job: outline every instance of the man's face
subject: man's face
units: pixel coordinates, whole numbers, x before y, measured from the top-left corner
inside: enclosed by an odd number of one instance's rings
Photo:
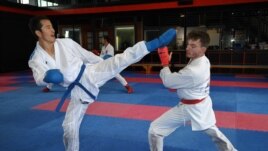
[[[41,20],[40,22],[42,26],[41,28],[41,32],[39,31],[37,31],[37,34],[39,38],[39,40],[42,40],[50,43],[54,43],[55,41],[55,31],[50,20]]]
[[[203,56],[206,50],[206,48],[201,45],[200,39],[196,40],[189,39],[187,44],[186,51],[186,57],[189,58],[193,59]]]
[[[102,41],[103,45],[107,45],[107,40],[104,38],[102,38]]]

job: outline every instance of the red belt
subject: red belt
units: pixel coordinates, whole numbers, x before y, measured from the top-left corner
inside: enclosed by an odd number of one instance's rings
[[[186,100],[188,99],[181,99],[181,101],[183,104],[187,104],[191,105],[192,104],[196,104],[201,102],[207,97],[200,99]]]

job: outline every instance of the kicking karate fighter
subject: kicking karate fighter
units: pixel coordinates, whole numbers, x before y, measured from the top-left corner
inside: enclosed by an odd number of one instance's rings
[[[187,65],[178,72],[172,73],[169,67],[168,67],[171,57],[168,53],[168,47],[159,48],[158,52],[163,68],[160,72],[160,76],[165,87],[177,90],[177,94],[180,100],[179,104],[169,110],[151,123],[148,134],[150,149],[152,151],[163,151],[163,139],[190,120],[193,131],[202,131],[211,137],[212,140],[220,151],[237,151],[232,144],[216,126],[216,121],[214,112],[212,108],[212,101],[209,95],[210,83],[210,63],[208,59],[205,55],[206,50],[210,41],[209,35],[205,32],[199,31],[193,31],[188,34],[187,40],[186,57],[190,59]],[[181,141],[188,141],[182,138],[181,138]]]
[[[28,63],[33,72],[33,76],[37,85],[42,86],[46,86],[48,83],[59,84],[69,89],[65,92],[71,91],[71,100],[68,106],[63,124],[63,128],[64,132],[63,139],[66,151],[79,151],[79,131],[81,122],[88,107],[96,98],[99,92],[99,87],[109,80],[113,78],[124,69],[130,65],[137,62],[150,52],[166,45],[176,36],[176,30],[170,29],[161,35],[160,37],[148,42],[143,41],[139,42],[132,47],[127,48],[122,54],[118,54],[110,58],[103,61],[102,57],[97,56],[92,53],[87,51],[71,39],[55,39],[55,32],[50,20],[44,16],[36,16],[31,19],[29,23],[30,30],[38,40],[36,47],[30,58]]]
[[[108,36],[104,36],[103,39],[103,46],[101,51],[100,56],[101,57],[104,59],[107,59],[113,56],[114,56],[114,47],[110,44],[110,40]],[[133,93],[133,89],[128,83],[124,77],[123,77],[119,74],[118,73],[115,77],[126,89],[128,93]]]

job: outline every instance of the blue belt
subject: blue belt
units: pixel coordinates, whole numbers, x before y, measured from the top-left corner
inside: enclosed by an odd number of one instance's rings
[[[86,66],[83,64],[81,67],[80,71],[75,81],[69,85],[63,96],[58,104],[56,108],[56,111],[59,112],[63,105],[67,97],[70,93],[73,88],[77,85],[78,86],[86,92],[92,99],[96,100],[96,96],[95,96],[90,92],[80,83],[79,82],[81,78]]]

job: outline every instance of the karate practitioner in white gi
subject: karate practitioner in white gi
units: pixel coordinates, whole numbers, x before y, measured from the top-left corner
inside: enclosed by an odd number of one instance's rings
[[[63,140],[66,151],[79,151],[79,131],[81,122],[88,107],[96,98],[99,92],[99,89],[104,83],[113,78],[119,73],[127,67],[143,58],[148,53],[166,45],[176,37],[176,30],[172,29],[168,30],[159,37],[151,41],[147,42],[143,41],[139,42],[132,47],[127,48],[122,54],[118,54],[110,58],[103,61],[103,59],[84,49],[77,43],[70,39],[55,39],[55,32],[51,22],[46,16],[35,16],[30,20],[29,25],[30,30],[38,40],[36,47],[30,58],[28,63],[33,73],[33,76],[37,85],[41,86],[45,86],[49,83],[58,84],[68,88],[66,92],[71,91],[71,100],[68,106],[62,126],[64,131]]]
[[[220,151],[237,151],[231,143],[217,127],[216,124],[215,114],[212,108],[212,101],[209,95],[210,83],[210,63],[208,59],[205,55],[205,53],[210,41],[209,35],[205,32],[201,31],[193,31],[188,34],[187,40],[186,57],[190,59],[187,65],[182,69],[177,72],[172,73],[169,67],[168,67],[171,57],[168,53],[168,47],[159,48],[158,52],[163,68],[160,72],[161,79],[165,87],[177,90],[177,94],[180,100],[179,104],[172,108],[156,119],[151,123],[148,134],[150,149],[152,151],[163,151],[163,142],[164,138],[189,121],[191,122],[192,131],[202,131],[211,137],[212,140]],[[177,141],[188,141],[182,138]]]
[[[110,40],[108,36],[104,36],[103,39],[103,45],[101,50],[100,57],[105,58],[103,59],[108,58],[114,56],[114,47],[110,44]],[[128,93],[133,93],[133,89],[128,83],[124,77],[123,77],[119,74],[118,73],[115,77],[126,89]]]

